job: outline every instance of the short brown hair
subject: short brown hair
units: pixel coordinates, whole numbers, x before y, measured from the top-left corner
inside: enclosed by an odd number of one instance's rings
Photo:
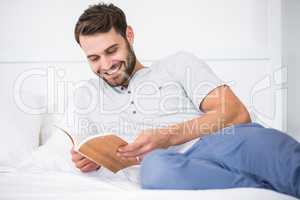
[[[98,33],[105,33],[110,31],[112,27],[116,30],[115,31],[125,38],[126,36],[126,30],[127,26],[126,17],[123,11],[119,8],[112,4],[99,3],[100,4],[93,5],[88,7],[79,18],[76,24],[74,34],[75,32],[75,38],[78,44],[80,44],[79,39],[79,35],[92,35]]]

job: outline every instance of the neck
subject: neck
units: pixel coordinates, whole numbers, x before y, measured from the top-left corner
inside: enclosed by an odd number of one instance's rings
[[[145,67],[137,60],[136,59],[136,63],[133,71],[131,75],[127,81],[122,85],[126,87],[127,87],[129,83],[130,80],[137,71]]]
[[[137,60],[136,59],[136,64],[133,71],[132,76],[133,76],[135,72],[145,67]]]

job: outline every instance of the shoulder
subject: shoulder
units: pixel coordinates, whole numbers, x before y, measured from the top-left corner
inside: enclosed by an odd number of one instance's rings
[[[195,59],[199,60],[201,59],[194,54],[190,52],[186,51],[180,51],[173,55],[174,56],[175,56],[177,60],[187,60],[191,59],[191,60]]]
[[[207,68],[208,66],[205,62],[194,54],[186,51],[180,51],[178,52],[170,55],[162,59],[158,60],[158,65],[171,68],[173,70],[177,68],[182,69],[180,68],[191,67],[202,67]]]
[[[184,70],[190,70],[196,72],[206,71],[209,70],[209,66],[201,59],[192,53],[185,51],[180,51],[178,52],[170,55],[158,60],[158,61],[154,63],[155,68],[159,70],[160,71],[166,71],[166,72],[175,76],[182,76],[180,75],[186,71]]]
[[[196,56],[192,53],[187,51],[179,51],[179,52],[169,55],[164,58],[160,59],[159,62],[166,63],[173,63],[182,62],[190,60],[202,60]]]

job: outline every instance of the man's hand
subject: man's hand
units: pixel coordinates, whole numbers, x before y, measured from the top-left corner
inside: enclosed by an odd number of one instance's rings
[[[131,160],[133,159],[138,161],[142,160],[145,155],[146,154],[155,149],[162,148],[166,148],[170,146],[171,146],[171,135],[168,129],[147,129],[140,132],[134,142],[118,149],[118,155],[122,157],[123,159],[127,159]]]
[[[81,172],[90,172],[96,170],[100,168],[100,166],[87,158],[83,156],[77,152],[72,148],[71,152],[72,160],[77,168],[81,170]]]

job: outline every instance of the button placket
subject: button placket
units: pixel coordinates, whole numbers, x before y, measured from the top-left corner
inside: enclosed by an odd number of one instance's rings
[[[136,108],[134,104],[134,100],[132,98],[132,94],[131,90],[128,90],[127,93],[131,95],[130,98],[131,99],[130,102],[130,107],[132,108],[131,111],[132,109],[131,114],[136,114],[137,113]]]

